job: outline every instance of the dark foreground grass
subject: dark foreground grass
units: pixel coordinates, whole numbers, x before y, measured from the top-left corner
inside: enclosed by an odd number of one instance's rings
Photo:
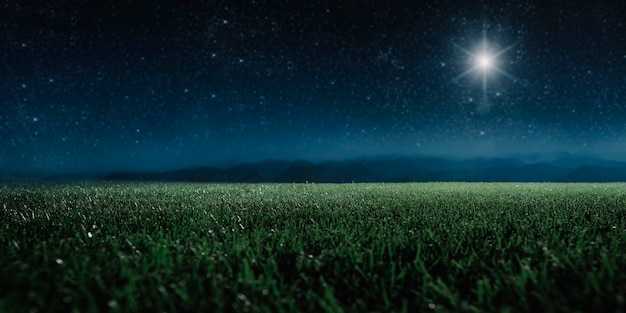
[[[626,290],[626,184],[504,184],[435,183],[429,184],[353,184],[337,185],[315,184],[103,184],[40,186],[16,186],[0,188],[0,312],[80,312],[99,311],[122,312],[199,312],[222,311],[257,312],[335,311],[354,312],[529,312],[624,311]]]

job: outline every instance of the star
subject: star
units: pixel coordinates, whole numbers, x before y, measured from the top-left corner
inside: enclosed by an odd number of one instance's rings
[[[489,78],[495,78],[495,74],[500,74],[514,80],[513,77],[500,67],[502,63],[500,57],[513,47],[515,45],[512,45],[500,50],[496,49],[497,45],[492,45],[487,39],[485,31],[483,31],[483,36],[482,40],[473,51],[466,49],[455,44],[455,46],[464,52],[468,58],[470,64],[467,70],[454,78],[454,82],[473,73],[482,79],[482,88],[483,94],[482,101],[477,108],[484,113],[490,110],[490,103],[487,90]]]
[[[488,55],[480,55],[478,58],[478,65],[482,71],[486,71],[490,69],[492,66],[492,56]]]
[[[471,51],[456,45],[459,48],[468,56],[472,66],[467,70],[456,77],[455,80],[462,78],[472,73],[479,73],[482,77],[483,90],[486,92],[487,86],[487,81],[491,73],[496,72],[512,79],[514,78],[500,67],[501,62],[500,62],[499,57],[501,56],[513,47],[513,45],[507,47],[501,50],[495,50],[493,46],[488,42],[486,38],[484,37],[477,50]]]

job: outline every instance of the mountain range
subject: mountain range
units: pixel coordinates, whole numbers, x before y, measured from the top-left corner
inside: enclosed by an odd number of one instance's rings
[[[163,172],[119,172],[104,176],[101,180],[112,181],[153,181],[176,182],[264,182],[301,183],[305,182],[326,183],[370,182],[425,182],[448,181],[483,182],[626,182],[626,162],[606,160],[592,157],[565,156],[550,160],[536,161],[525,161],[520,158],[480,158],[463,160],[443,157],[389,157],[367,158],[316,163],[303,160],[289,161],[269,160],[252,163],[244,163],[228,167],[202,167],[182,169]]]

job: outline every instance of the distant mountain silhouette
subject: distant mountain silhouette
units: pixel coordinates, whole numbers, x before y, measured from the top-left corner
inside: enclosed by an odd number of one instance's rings
[[[207,182],[218,182],[229,181],[225,171],[221,169],[209,167],[199,167],[201,168],[183,169],[159,173],[151,172],[140,172],[136,173],[130,172],[124,172],[112,174],[105,177],[105,180],[124,181],[170,181]]]
[[[615,167],[593,166],[581,166],[569,172],[561,177],[560,181],[566,182],[570,181],[577,182],[607,182],[626,181],[626,167]]]
[[[463,160],[456,160],[440,157],[395,157],[314,163],[302,160],[293,161],[268,160],[255,163],[244,163],[226,168],[204,167],[156,173],[152,172],[133,173],[123,172],[104,176],[102,180],[123,181],[210,182],[299,182],[333,183],[362,182],[417,182],[438,181],[503,182],[626,182],[626,162],[609,161],[596,158],[567,156],[550,161],[526,162],[516,158],[482,158]]]
[[[332,183],[357,182],[371,182],[380,180],[380,178],[369,170],[364,164],[358,162],[332,162],[321,164],[315,164],[295,166],[289,168],[284,173],[277,177],[276,182],[309,182]]]

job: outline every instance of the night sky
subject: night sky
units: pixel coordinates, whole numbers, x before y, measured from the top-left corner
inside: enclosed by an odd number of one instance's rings
[[[285,1],[6,1],[0,3],[0,172],[23,174],[46,173],[98,173],[121,170],[166,170],[183,167],[273,159],[339,160],[377,155],[443,155],[461,158],[566,153],[626,160],[626,4],[622,1],[428,1]]]

